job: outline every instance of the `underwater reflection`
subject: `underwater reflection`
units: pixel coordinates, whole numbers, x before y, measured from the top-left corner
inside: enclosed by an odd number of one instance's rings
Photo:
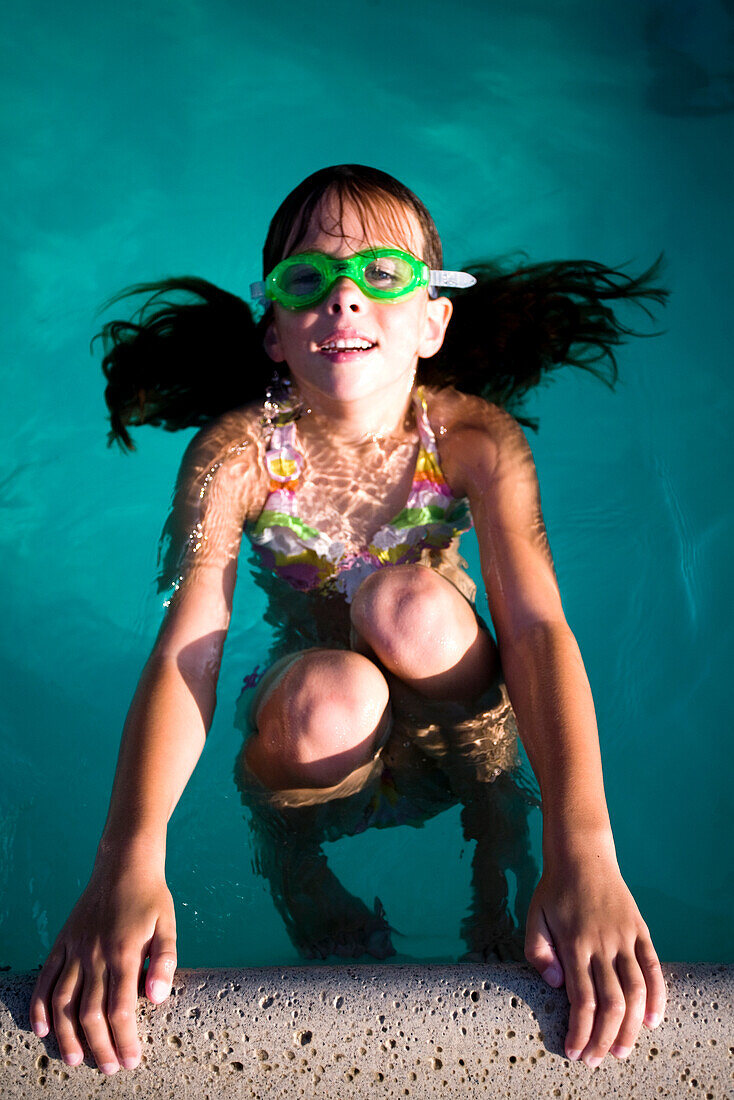
[[[518,765],[516,721],[503,683],[498,679],[473,706],[425,699],[389,674],[393,720],[389,736],[375,758],[334,787],[283,791],[268,790],[247,767],[244,745],[235,765],[235,777],[250,818],[255,870],[267,880],[276,908],[296,949],[305,959],[356,958],[366,955],[382,960],[396,953],[388,917],[378,896],[371,907],[345,889],[329,866],[321,845],[369,830],[407,824],[417,828],[445,810],[460,803],[464,839],[476,842],[472,863],[472,894],[469,910],[460,925],[468,959],[510,961],[523,959],[524,924],[539,871],[531,851],[528,817],[539,802],[533,780]],[[510,911],[507,873],[513,874],[518,887]]]

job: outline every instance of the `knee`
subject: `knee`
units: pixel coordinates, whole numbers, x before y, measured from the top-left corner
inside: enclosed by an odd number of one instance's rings
[[[404,565],[387,568],[371,575],[364,581],[356,593],[351,612],[353,626],[389,670],[401,676],[420,678],[438,669],[451,667],[465,652],[468,643],[477,633],[476,619],[472,608],[447,581],[434,571],[421,565]]]
[[[269,786],[290,787],[322,787],[335,785],[372,757],[389,717],[389,688],[383,676],[373,662],[354,652],[317,650],[307,654],[291,665],[260,706],[257,716],[257,733],[248,745],[247,758],[255,773]]]

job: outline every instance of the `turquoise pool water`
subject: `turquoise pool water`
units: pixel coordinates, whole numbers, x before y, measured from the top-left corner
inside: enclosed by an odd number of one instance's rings
[[[6,17],[7,54],[3,67],[2,147],[11,161],[1,223],[10,255],[0,272],[3,302],[2,494],[5,628],[1,636],[3,769],[0,778],[0,965],[31,969],[41,961],[88,875],[105,814],[124,714],[160,621],[161,602],[153,590],[156,544],[187,435],[143,430],[132,458],[106,448],[101,373],[87,351],[99,303],[124,285],[169,274],[197,273],[243,295],[259,269],[261,243],[275,205],[304,175],[325,164],[354,161],[376,164],[407,182],[433,210],[450,265],[524,248],[533,260],[585,257],[642,269],[664,248],[672,297],[658,339],[635,341],[621,351],[618,393],[569,374],[533,396],[529,411],[541,419],[540,435],[531,437],[567,618],[580,643],[597,705],[608,797],[621,865],[665,959],[731,960],[730,781],[732,391],[730,342],[733,73],[731,7],[722,3],[468,2],[450,7],[440,3],[279,4],[277,23],[260,5],[159,1],[110,10],[85,0],[66,8],[36,0]],[[231,721],[241,676],[268,653],[261,597],[242,570],[220,684],[218,710],[204,755],[170,825],[168,875],[177,904],[182,965],[286,964],[297,960],[263,882],[254,874],[232,768],[240,738]],[[400,936],[398,958],[450,960],[463,951],[457,930],[469,897],[469,856],[456,809],[417,829],[376,830],[331,846],[329,861],[348,887],[369,902],[378,894]],[[478,578],[476,548],[469,537],[465,548]]]

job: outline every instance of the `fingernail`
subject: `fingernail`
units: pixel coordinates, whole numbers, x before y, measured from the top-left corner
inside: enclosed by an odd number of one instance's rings
[[[659,1025],[661,1018],[660,1014],[652,1012],[654,1013],[647,1014],[644,1018],[644,1022],[647,1027],[651,1028],[655,1028]]]
[[[111,1075],[117,1072],[120,1068],[119,1064],[115,1062],[116,1063],[107,1063],[100,1065],[100,1071],[107,1075]]]
[[[551,965],[542,972],[542,977],[548,984],[555,985],[561,984],[562,976],[560,970],[557,966]]]
[[[151,984],[151,999],[156,1003],[160,1003],[165,1000],[169,994],[170,990],[169,986],[162,980],[154,980]]]
[[[594,1057],[590,1057],[586,1063],[589,1068],[595,1068],[601,1064],[603,1058],[596,1056],[592,1056]]]
[[[628,1058],[632,1047],[617,1045],[615,1044],[610,1048],[612,1053],[616,1058],[623,1059]]]
[[[132,1069],[136,1068],[139,1063],[139,1057],[125,1057],[121,1059],[121,1064],[124,1069]]]
[[[83,1059],[83,1055],[80,1053],[70,1053],[62,1056],[64,1063],[70,1066],[75,1066],[81,1063]]]
[[[573,1061],[578,1060],[580,1056],[581,1052],[580,1050],[567,1050],[566,1053],[568,1058]]]
[[[33,1030],[36,1036],[41,1037],[45,1037],[48,1033],[48,1025],[41,1021],[35,1021],[32,1025]]]

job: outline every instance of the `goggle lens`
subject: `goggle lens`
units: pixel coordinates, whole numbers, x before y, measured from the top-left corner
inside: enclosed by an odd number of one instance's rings
[[[310,297],[319,292],[325,280],[324,275],[313,263],[299,263],[285,266],[276,278],[276,285],[284,294],[298,298]]]
[[[415,275],[413,268],[405,259],[392,255],[373,259],[364,268],[363,276],[368,285],[374,289],[388,292],[404,290],[413,282]]]

